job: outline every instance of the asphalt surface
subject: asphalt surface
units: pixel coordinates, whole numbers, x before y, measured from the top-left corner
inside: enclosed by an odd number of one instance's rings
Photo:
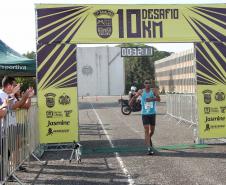
[[[134,152],[100,153],[91,152],[83,155],[82,162],[78,165],[76,161],[68,162],[71,153],[67,151],[47,152],[43,155],[42,160],[48,161],[46,165],[41,165],[35,161],[31,161],[29,167],[27,167],[28,172],[17,172],[18,177],[26,184],[88,185],[94,184],[95,185],[124,185],[128,184],[145,185],[226,185],[226,144],[220,144],[216,145],[211,145],[207,148],[197,149],[171,150],[160,150],[153,156],[147,156],[146,151],[142,150]],[[138,148],[145,147],[143,138],[144,138],[143,128],[140,113],[133,113],[129,116],[125,116],[121,114],[119,105],[117,101],[119,97],[100,97],[96,98],[87,98],[81,99],[79,104],[80,138],[84,151],[86,151],[105,147],[106,151],[119,147],[126,148]],[[176,124],[178,121],[165,116],[165,103],[159,103],[156,128],[153,143],[155,147],[179,144],[193,144],[193,130],[186,124]]]

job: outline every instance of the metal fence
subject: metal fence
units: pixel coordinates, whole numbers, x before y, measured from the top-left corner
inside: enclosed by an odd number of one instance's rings
[[[166,97],[166,114],[178,120],[177,124],[184,123],[182,122],[191,124],[190,125],[190,127],[196,125],[197,125],[198,116],[197,111],[197,102],[196,95],[194,94],[167,94]]]
[[[9,111],[4,119],[0,120],[1,125],[0,128],[0,137],[1,141],[0,148],[0,184],[4,184],[11,175],[16,179],[19,184],[22,184],[15,174],[16,170],[32,155],[35,150],[39,145],[39,138],[37,119],[38,112],[37,105],[33,104],[28,110],[24,109],[19,109],[15,111]]]
[[[166,115],[167,115],[174,118],[178,120],[178,124],[182,123],[186,123],[190,124],[189,128],[190,127],[194,126],[193,129],[194,142],[198,144],[205,144],[203,143],[209,144],[213,144],[226,143],[226,139],[224,138],[215,138],[203,139],[199,138],[198,133],[198,115],[197,102],[197,98],[196,94],[167,94],[166,97]]]

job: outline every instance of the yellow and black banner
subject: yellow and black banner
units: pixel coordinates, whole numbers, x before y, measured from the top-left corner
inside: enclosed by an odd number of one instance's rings
[[[78,118],[77,95],[77,85],[76,46],[73,44],[86,43],[125,43],[140,42],[144,43],[157,42],[196,42],[197,64],[199,122],[199,133],[201,138],[222,137],[226,137],[225,118],[225,76],[226,26],[226,4],[190,5],[66,5],[36,4],[37,26],[37,36],[38,50],[37,54],[38,72],[38,92],[40,112],[39,118],[40,122],[41,143],[49,143],[70,142],[74,140],[78,140]]]
[[[226,4],[192,5],[61,5],[42,4],[36,5],[37,15],[38,43],[76,43],[123,43],[140,42],[144,43],[151,42],[189,42],[212,41],[226,42],[225,16]],[[203,32],[207,33],[210,36],[207,38],[203,37]]]
[[[40,141],[42,143],[62,143],[69,142],[78,141],[78,118],[77,85],[77,74],[76,51],[76,46],[72,44],[48,44],[46,45],[38,45],[37,51],[38,73],[38,93],[39,115]]]
[[[204,139],[207,138],[226,138],[226,43],[197,43],[195,46],[196,53],[197,81],[198,110],[199,130],[199,137]]]

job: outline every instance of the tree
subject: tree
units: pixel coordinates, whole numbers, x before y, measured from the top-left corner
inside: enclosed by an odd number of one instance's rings
[[[30,87],[34,87],[32,88],[36,89],[36,82],[34,77],[16,77],[16,82],[21,84],[21,90],[20,88],[21,92],[27,91],[26,90]]]
[[[29,51],[25,54],[22,55],[30,59],[36,59],[36,53],[33,51],[29,52]]]
[[[26,89],[28,89],[30,87],[34,87],[32,88],[36,89],[36,78],[32,77],[17,77],[16,80],[16,82],[21,84],[21,92],[26,91]],[[22,55],[30,59],[36,59],[36,53],[33,51],[29,52],[29,51],[26,53]]]

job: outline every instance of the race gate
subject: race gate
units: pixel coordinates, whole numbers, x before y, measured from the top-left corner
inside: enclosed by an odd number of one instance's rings
[[[196,91],[197,95],[198,117],[198,137],[202,139],[211,138],[221,138],[226,137],[226,121],[225,117],[226,107],[226,102],[225,98],[226,90],[226,4],[192,5],[93,5],[72,5],[36,4],[37,26],[37,67],[38,89],[40,140],[41,144],[56,143],[63,143],[79,141],[78,116],[76,44],[95,43],[156,43],[189,42],[195,44],[197,86]]]

